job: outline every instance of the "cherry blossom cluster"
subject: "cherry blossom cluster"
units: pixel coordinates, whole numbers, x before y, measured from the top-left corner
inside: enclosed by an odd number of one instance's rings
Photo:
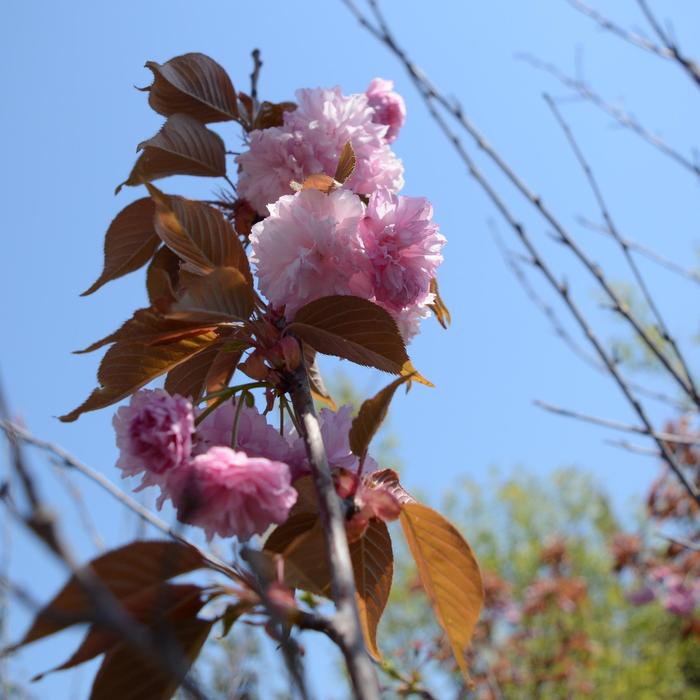
[[[160,489],[159,508],[168,498],[176,508],[179,520],[202,528],[210,540],[215,535],[245,540],[256,534],[263,534],[270,525],[284,523],[298,498],[292,482],[310,472],[303,439],[292,429],[280,434],[255,408],[229,401],[219,406],[195,427],[196,412],[188,399],[157,389],[136,392],[128,405],[119,408],[113,420],[120,454],[117,464],[124,477],[142,476],[139,489],[154,485]],[[352,408],[348,404],[335,412],[325,409],[320,410],[319,420],[329,463],[338,475],[358,473],[359,461],[350,449],[348,436],[352,418]],[[347,482],[339,479],[340,496],[357,495],[358,512],[370,516],[396,517],[394,497],[372,494],[364,485],[347,490]],[[371,472],[378,466],[369,455],[363,464],[363,471]]]
[[[434,300],[430,285],[442,260],[441,250],[446,240],[432,220],[432,207],[426,199],[399,195],[403,182],[403,166],[388,144],[395,139],[406,115],[403,101],[390,82],[375,78],[366,94],[343,95],[339,89],[309,89],[297,91],[298,109],[284,113],[284,126],[251,131],[248,150],[237,157],[240,170],[237,193],[254,207],[263,219],[252,228],[250,239],[260,290],[275,307],[284,308],[287,319],[306,303],[328,295],[355,295],[375,302],[393,315],[406,342],[416,335],[420,321],[430,313],[429,306]],[[327,194],[315,189],[295,190],[294,185],[315,174],[333,175],[345,144],[350,143],[355,154],[355,169],[341,188]]]

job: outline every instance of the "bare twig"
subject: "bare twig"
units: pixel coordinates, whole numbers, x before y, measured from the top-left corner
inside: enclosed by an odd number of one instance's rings
[[[336,493],[327,459],[305,368],[302,363],[289,379],[292,404],[304,439],[318,498],[320,519],[323,526],[326,548],[330,567],[332,596],[336,607],[334,626],[348,669],[356,697],[360,700],[381,700],[376,672],[365,648],[355,597],[355,587],[353,571],[345,528],[345,520],[339,499]]]
[[[604,418],[566,408],[537,399],[533,401],[534,404],[548,412],[601,426],[615,430],[643,435],[670,443],[685,445],[700,446],[700,437],[693,437],[680,435],[663,431],[651,433],[644,427]]]
[[[83,474],[101,487],[122,504],[148,523],[170,537],[195,549],[213,568],[236,580],[242,580],[241,573],[211,554],[196,545],[159,518],[141,504],[123,492],[102,475],[80,461],[58,445],[38,438],[24,428],[6,420],[0,420],[0,427],[7,435],[43,450],[58,458],[62,464]]]
[[[631,251],[636,252],[645,257],[649,260],[695,283],[700,283],[700,273],[692,269],[684,267],[672,260],[645,245],[629,238],[622,238],[623,244]],[[584,217],[580,216],[577,219],[578,223],[585,228],[612,237],[611,231],[603,224],[596,223]]]
[[[699,396],[698,391],[689,368],[655,301],[641,272],[625,241],[618,231],[594,173],[577,142],[570,127],[550,96],[545,94],[544,98],[562,129],[587,180],[610,234],[619,245],[630,268],[647,305],[651,311],[662,339],[672,350],[685,376],[693,396]]]
[[[646,411],[593,330],[579,307],[572,298],[567,285],[560,281],[543,259],[522,223],[517,220],[491,183],[478,168],[459,137],[436,107],[442,107],[474,140],[478,148],[487,154],[494,164],[555,230],[562,243],[566,244],[585,268],[591,273],[607,294],[616,309],[629,323],[638,335],[656,355],[658,349],[620,299],[598,266],[588,258],[542,201],[518,176],[493,147],[489,145],[479,131],[467,118],[459,105],[451,102],[441,94],[398,45],[379,10],[376,0],[367,0],[377,23],[373,25],[359,10],[352,0],[343,0],[362,26],[385,45],[401,61],[422,97],[430,114],[467,167],[470,174],[480,186],[524,246],[536,267],[564,302],[595,352],[644,426],[653,434],[654,428]],[[694,500],[700,505],[700,496],[694,484],[689,481],[667,444],[660,440],[655,440],[662,457]],[[659,357],[669,374],[699,406],[700,397],[692,396],[692,389],[663,355]]]
[[[543,61],[529,54],[520,53],[519,58],[535,68],[551,75],[563,85],[576,93],[581,97],[612,118],[622,127],[628,129],[653,147],[685,169],[700,177],[700,166],[665,142],[661,137],[653,133],[646,128],[633,116],[618,106],[609,103],[582,80],[565,74],[557,66]]]
[[[260,50],[256,48],[252,51],[251,55],[253,59],[253,69],[250,75],[251,91],[251,97],[253,104],[253,115],[257,114],[258,106],[258,84],[260,73],[263,63],[260,57],[261,55]]]
[[[631,452],[645,456],[653,457],[657,459],[663,459],[661,452],[655,449],[642,446],[636,445],[625,440],[605,440],[604,442],[609,445],[615,447]]]

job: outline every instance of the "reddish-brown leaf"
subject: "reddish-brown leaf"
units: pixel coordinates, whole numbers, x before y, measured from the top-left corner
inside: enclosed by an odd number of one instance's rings
[[[334,178],[322,173],[309,175],[301,185],[301,190],[315,189],[327,194],[333,190],[336,186]]]
[[[156,253],[147,269],[146,284],[149,300],[154,307],[163,310],[167,309],[176,298],[180,266],[180,258],[166,246],[162,246]]]
[[[380,661],[381,657],[376,638],[378,625],[389,598],[393,576],[393,556],[391,540],[386,524],[379,519],[371,519],[368,527],[363,536],[349,545],[353,566],[356,590],[356,597],[360,620],[369,653],[375,660]]]
[[[210,331],[191,337],[182,339],[167,345],[151,346],[136,342],[118,342],[108,350],[99,367],[98,374],[99,388],[95,389],[85,402],[75,409],[59,419],[64,422],[71,422],[77,419],[82,413],[106,407],[126,397],[157,377],[167,372],[196,354],[201,352],[218,339],[217,332]]]
[[[123,643],[107,653],[94,679],[91,693],[90,700],[169,700],[184,678],[191,665],[199,654],[215,621],[192,617],[186,619],[172,621],[168,642],[175,645],[183,662],[176,677],[165,671],[158,661],[148,657],[141,651],[132,648]]]
[[[220,177],[226,175],[225,146],[222,139],[196,119],[185,114],[175,114],[170,116],[161,129],[155,136],[139,144],[138,149],[141,153],[127,180],[116,188],[117,193],[125,185],[135,186],[173,175],[186,175]]]
[[[117,330],[82,350],[76,351],[76,355],[91,352],[104,346],[119,341],[134,341],[149,345],[168,343],[214,329],[216,322],[207,324],[167,317],[151,308],[137,310],[132,317],[128,320]]]
[[[128,205],[114,218],[107,231],[104,243],[104,261],[103,270],[98,279],[80,296],[86,296],[93,293],[107,282],[116,279],[140,268],[152,258],[160,242],[155,230],[153,221],[155,210],[153,201],[149,198],[142,198]]]
[[[233,228],[220,211],[202,202],[189,200],[175,196],[167,196],[152,185],[148,185],[149,191],[156,203],[156,231],[165,244],[184,261],[191,270],[199,274],[205,274],[212,271],[215,267],[233,267],[239,270],[252,287],[252,279],[247,256]]]
[[[385,470],[375,471],[368,475],[369,483],[370,487],[380,487],[386,490],[394,496],[402,505],[408,503],[415,503],[416,499],[407,492],[400,483],[397,472],[391,469],[383,469]]]
[[[125,612],[134,621],[166,633],[173,621],[195,617],[206,602],[202,597],[204,590],[199,586],[188,584],[162,584],[139,591],[120,601]],[[121,641],[119,634],[103,626],[93,624],[89,629],[79,647],[65,662],[50,670],[36,676],[31,680],[36,681],[53,672],[74,667],[111,650],[119,645]]]
[[[377,626],[387,603],[391,588],[393,573],[393,556],[390,537],[386,525],[380,520],[372,519],[363,536],[350,543],[350,552],[354,574],[358,611],[369,652],[378,661],[381,657],[376,640]],[[327,559],[322,525],[317,515],[298,513],[273,532],[265,543],[265,551],[283,554],[286,566],[285,575],[287,584],[326,597],[330,597],[331,587],[330,571]],[[303,579],[296,573],[303,572]]]
[[[243,351],[227,347],[227,343],[235,339],[235,333],[231,336],[222,338],[205,350],[170,371],[165,380],[165,389],[171,394],[178,394],[191,397],[194,402],[198,401],[202,396],[219,391],[227,386],[240,360]]]
[[[369,301],[358,297],[337,295],[321,298],[311,302],[300,308],[287,330],[319,352],[344,358],[365,366],[371,366],[393,374],[410,374],[416,372],[408,357],[403,340],[394,320],[384,309]],[[417,373],[413,379],[417,381],[422,379]]]
[[[334,411],[337,411],[337,405],[327,389],[318,365],[316,355],[316,351],[307,344],[303,344],[303,349],[304,363],[306,368],[312,394],[315,399],[324,403]]]
[[[484,595],[481,575],[477,561],[469,545],[455,528],[439,513],[419,503],[405,503],[400,514],[400,521],[408,544],[416,563],[421,583],[430,601],[438,621],[449,639],[456,661],[466,680],[469,680],[465,655],[482,607]]]
[[[249,319],[255,307],[255,297],[253,289],[238,269],[231,267],[216,267],[208,274],[192,279],[182,297],[170,309],[168,316],[191,322],[208,322],[245,321]]]
[[[271,103],[264,100],[259,107],[252,129],[264,129],[272,127],[283,126],[283,116],[285,112],[294,110],[298,107],[294,102]]]
[[[336,181],[342,184],[348,180],[352,174],[355,168],[356,160],[353,148],[351,142],[348,141],[343,148],[340,155],[334,178]]]
[[[236,93],[230,78],[225,70],[211,58],[201,53],[188,53],[174,58],[161,65],[152,61],[146,62],[146,67],[153,71],[154,83],[145,90],[149,90],[149,104],[157,112],[165,116],[177,113],[187,114],[204,123],[226,121],[237,119],[238,115]]]
[[[353,420],[349,436],[349,442],[352,452],[360,458],[364,457],[372,440],[381,426],[386,416],[390,404],[396,390],[404,383],[411,380],[411,375],[405,375],[395,380],[373,397],[364,401],[357,415]]]
[[[436,317],[441,326],[446,329],[451,323],[451,315],[448,309],[440,295],[438,285],[437,278],[432,278],[430,286],[430,290],[434,295],[434,302],[429,305],[430,308]]]
[[[172,541],[137,541],[128,545],[108,552],[93,560],[89,565],[93,573],[106,588],[120,601],[164,582],[180,574],[207,567],[200,553],[192,547]],[[73,576],[56,596],[37,615],[29,630],[13,649],[53,634],[82,620],[90,622],[93,606],[91,599]]]

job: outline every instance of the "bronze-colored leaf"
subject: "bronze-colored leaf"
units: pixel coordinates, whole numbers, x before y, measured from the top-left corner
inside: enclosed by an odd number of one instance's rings
[[[175,620],[170,624],[170,633],[166,641],[174,645],[182,662],[176,675],[167,672],[157,660],[149,658],[141,651],[128,646],[124,643],[107,653],[94,679],[91,693],[90,700],[169,700],[184,678],[191,665],[199,654],[215,621],[192,617],[187,619]]]
[[[151,308],[137,310],[132,317],[128,320],[117,330],[76,353],[81,354],[91,352],[104,346],[119,341],[134,341],[149,345],[168,343],[214,329],[216,322],[207,324],[167,317]]]
[[[282,126],[284,122],[283,116],[285,112],[294,110],[298,107],[294,102],[271,103],[264,100],[259,107],[252,129],[263,129]]]
[[[196,321],[205,322],[248,321],[255,307],[255,298],[253,289],[238,269],[231,267],[217,267],[204,276],[196,277],[188,285],[182,297],[171,306],[167,316],[176,319],[181,319],[192,323]]]
[[[146,284],[149,300],[153,306],[161,311],[167,309],[176,298],[180,266],[180,258],[166,246],[162,246],[156,253],[147,269]]]
[[[276,553],[282,553],[291,545],[293,541],[313,527],[318,520],[318,513],[300,512],[291,515],[285,522],[274,529],[265,542],[263,549]]]
[[[247,256],[232,226],[218,209],[201,202],[164,194],[154,186],[148,185],[149,191],[156,203],[156,232],[167,246],[186,263],[190,270],[200,274],[207,274],[217,267],[233,267],[239,270],[252,287],[252,278]]]
[[[148,197],[137,200],[126,207],[114,218],[106,233],[104,244],[104,262],[103,269],[99,277],[81,296],[86,296],[93,293],[107,282],[116,279],[140,268],[152,258],[160,242],[155,230],[153,220],[155,209],[153,201]]]
[[[151,346],[136,342],[118,342],[108,350],[100,365],[98,372],[99,388],[95,389],[85,402],[75,409],[59,419],[64,422],[74,422],[82,413],[106,407],[126,397],[157,377],[169,371],[189,358],[202,351],[218,339],[217,332],[209,331],[193,337],[182,339],[167,345]]]
[[[334,178],[339,183],[344,184],[351,176],[355,168],[356,160],[353,148],[351,142],[348,141],[343,148],[340,155]]]
[[[154,83],[145,90],[149,90],[149,104],[157,113],[167,116],[177,113],[187,114],[204,123],[234,120],[238,118],[238,109],[235,89],[229,76],[222,66],[206,55],[199,53],[188,53],[171,59],[162,65],[151,61],[145,64],[154,74]]]
[[[172,621],[195,617],[206,602],[202,596],[204,589],[192,584],[166,584],[153,586],[137,592],[120,601],[125,613],[134,621],[167,634]],[[90,660],[117,647],[122,641],[117,632],[94,623],[89,629],[79,647],[65,662],[50,670],[36,676],[31,680],[36,681],[53,672],[71,668]]]
[[[353,420],[349,435],[349,442],[352,452],[360,458],[365,456],[371,441],[381,426],[386,416],[390,404],[396,390],[404,383],[411,380],[411,375],[404,375],[395,380],[371,398],[364,401],[357,415]]]
[[[125,546],[108,552],[89,563],[90,568],[99,581],[119,600],[124,600],[183,573],[206,567],[206,563],[195,548],[177,542],[176,541],[137,541]],[[12,647],[14,649],[53,634],[81,621],[91,621],[93,606],[91,599],[76,578],[72,577],[56,596],[37,615],[30,628],[19,643]]]
[[[185,114],[175,114],[170,116],[161,129],[154,137],[139,144],[138,149],[141,153],[127,180],[116,188],[117,193],[125,185],[135,186],[173,175],[187,175],[217,177],[222,177],[226,174],[225,147],[223,140],[217,134],[206,127],[198,120]]]
[[[377,626],[388,600],[393,576],[393,556],[389,532],[384,522],[372,518],[364,534],[349,545],[354,574],[358,610],[369,653],[378,661],[381,657],[376,640]],[[331,595],[331,582],[322,524],[317,515],[300,512],[274,531],[265,543],[264,551],[283,554],[285,562],[285,582],[289,585],[326,597]]]
[[[309,175],[301,185],[301,191],[312,189],[317,190],[325,194],[327,194],[333,190],[337,186],[334,178],[322,173]]]
[[[484,597],[482,579],[478,564],[470,547],[457,530],[439,513],[419,503],[405,503],[401,511],[400,520],[406,539],[417,566],[420,581],[430,601],[438,621],[448,637],[456,660],[465,680],[469,680],[465,655],[482,607]]]
[[[392,469],[386,469],[373,472],[367,475],[370,488],[380,487],[388,491],[400,504],[415,503],[417,500],[406,491],[399,481],[397,472]]]
[[[441,326],[446,329],[451,323],[451,315],[439,292],[437,278],[432,278],[430,285],[430,291],[434,296],[434,302],[428,306],[436,317]]]
[[[394,320],[384,309],[369,301],[358,297],[337,295],[321,298],[311,302],[299,309],[287,330],[319,352],[344,358],[365,366],[370,366],[394,374],[412,374],[415,370],[409,360],[403,340]],[[413,380],[420,380],[417,372]]]
[[[202,396],[222,390],[227,386],[240,360],[243,350],[233,350],[226,347],[227,340],[235,338],[235,333],[231,336],[222,337],[202,352],[176,367],[167,374],[164,387],[171,394],[178,394],[191,397],[194,402],[198,401]]]
[[[360,620],[369,653],[375,660],[380,661],[382,656],[376,641],[377,627],[388,601],[393,579],[393,556],[391,540],[386,524],[381,520],[372,518],[363,536],[349,545],[353,567],[356,590],[356,598]]]
[[[325,404],[335,412],[337,409],[337,405],[327,389],[319,368],[316,356],[316,351],[307,344],[303,344],[303,350],[304,362],[306,369],[313,398]]]

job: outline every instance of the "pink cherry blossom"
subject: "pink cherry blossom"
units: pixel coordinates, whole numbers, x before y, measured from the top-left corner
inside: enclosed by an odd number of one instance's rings
[[[244,405],[241,409],[237,429],[235,449],[243,451],[250,457],[263,457],[272,461],[287,462],[289,447],[286,439],[258,412],[257,408]],[[215,446],[232,447],[232,433],[237,404],[228,400],[206,417],[197,428],[195,452],[200,454]]]
[[[170,474],[186,465],[190,457],[194,427],[194,414],[190,401],[178,395],[172,396],[162,389],[137,391],[132,397],[129,405],[119,408],[113,419],[117,444],[120,454],[117,464],[125,477],[143,473],[143,479],[139,488],[162,483]]]
[[[648,586],[644,586],[628,592],[627,592],[625,596],[628,601],[633,605],[640,606],[650,603],[656,598],[655,593],[653,589]]]
[[[372,263],[374,295],[378,303],[393,311],[397,312],[423,301],[429,293],[430,284],[442,259],[441,250],[446,241],[432,220],[433,208],[426,199],[396,195],[386,190],[379,190],[371,195],[365,216],[360,225],[360,232],[367,256]]]
[[[284,522],[297,499],[297,494],[291,485],[290,472],[287,464],[259,457],[250,457],[244,452],[217,446],[197,456],[192,460],[188,469],[178,471],[178,479],[171,479],[168,484],[169,493],[178,511],[178,518],[182,521],[202,528],[210,540],[215,534],[224,537],[236,536],[243,541],[256,534],[262,534],[270,525]]]
[[[371,292],[369,263],[365,257],[358,229],[359,222],[364,214],[364,206],[358,196],[346,190],[337,190],[327,195],[317,190],[309,189],[293,195],[285,195],[269,207],[270,215],[253,227],[250,238],[260,290],[276,307],[286,306],[286,316],[289,320],[302,305],[320,297],[337,294],[353,294],[367,298]]]
[[[349,433],[352,423],[352,417],[353,407],[349,404],[345,404],[336,411],[325,408],[320,410],[318,418],[325,450],[329,466],[333,469],[341,469],[353,473],[357,472],[359,465],[359,458],[351,452],[349,438]],[[309,466],[303,439],[294,432],[289,434],[290,458],[296,466],[295,475],[309,472]],[[363,473],[367,473],[378,469],[378,464],[371,456],[367,455],[363,467]]]
[[[338,87],[331,89],[306,89],[297,91],[298,109],[284,113],[284,126],[261,130],[255,130],[250,133],[249,149],[237,158],[239,166],[238,193],[264,217],[267,213],[267,206],[275,202],[282,196],[292,192],[291,181],[302,182],[307,176],[318,173],[334,175],[342,149],[349,142],[353,145],[356,159],[356,168],[345,186],[355,192],[368,195],[380,186],[396,192],[403,186],[403,165],[387,144],[385,138],[387,127],[373,121],[375,114],[364,94],[344,96]]]
[[[373,121],[388,126],[385,138],[388,143],[393,142],[404,123],[406,115],[406,109],[404,101],[401,95],[394,91],[394,82],[376,77],[370,84],[366,92],[369,105],[374,111]]]

